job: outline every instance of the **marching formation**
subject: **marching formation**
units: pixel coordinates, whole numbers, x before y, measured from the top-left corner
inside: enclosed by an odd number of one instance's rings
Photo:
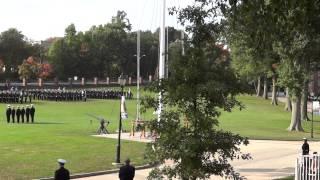
[[[21,90],[20,91],[12,89],[13,90],[4,90],[0,91],[0,103],[28,103],[26,102],[31,103],[31,94],[25,91]]]
[[[30,98],[31,96],[33,100],[42,100],[63,101],[86,101],[88,97],[89,98],[96,99],[116,99],[120,98],[121,94],[121,90],[107,89],[95,89],[91,90],[77,89],[71,89],[67,90],[63,88],[63,89],[57,88],[59,89],[32,89],[26,90],[27,94],[30,94]],[[129,99],[130,99],[134,96],[129,88],[129,91],[124,92],[125,97]]]
[[[28,122],[34,123],[35,109],[35,108],[32,103],[29,107],[29,105],[26,105],[26,107],[22,106],[18,106],[15,108],[14,106],[8,105],[7,108],[6,113],[7,123],[16,123],[14,122],[21,123],[30,123]]]

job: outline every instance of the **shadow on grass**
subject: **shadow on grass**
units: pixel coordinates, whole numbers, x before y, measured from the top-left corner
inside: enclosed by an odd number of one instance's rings
[[[35,122],[33,123],[24,123],[27,124],[32,124],[30,125],[35,124],[40,124],[38,125],[46,124],[50,124],[48,125],[53,124],[64,124],[66,123],[56,122]]]

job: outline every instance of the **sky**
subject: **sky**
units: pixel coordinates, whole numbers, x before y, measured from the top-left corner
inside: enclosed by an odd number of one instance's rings
[[[134,31],[139,29],[142,30],[154,30],[159,27],[161,14],[161,4],[162,0],[1,0],[0,19],[0,33],[10,28],[16,28],[29,39],[36,41],[44,40],[50,37],[63,37],[65,28],[72,23],[75,24],[77,31],[86,31],[93,25],[105,24],[111,22],[112,16],[116,15],[118,10],[122,10],[126,12]],[[185,7],[190,4],[193,4],[194,0],[167,0],[167,7]],[[183,30],[183,27],[177,23],[176,17],[167,15],[166,19],[166,24]]]

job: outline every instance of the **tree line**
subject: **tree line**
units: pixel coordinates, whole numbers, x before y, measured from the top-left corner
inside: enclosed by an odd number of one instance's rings
[[[283,88],[286,92],[287,97],[286,110],[292,112],[290,125],[287,130],[294,131],[303,131],[302,124],[302,120],[308,120],[307,113],[307,102],[309,93],[308,88],[313,73],[319,70],[320,54],[320,24],[319,22],[320,2],[313,0],[287,1],[265,0],[256,0],[252,1],[232,1],[229,8],[225,9],[227,29],[227,34],[226,38],[230,46],[234,68],[240,76],[252,82],[255,86],[257,96],[261,96],[267,99],[268,86],[270,79],[272,83],[272,104],[277,106],[277,100],[276,93],[278,88]]]
[[[135,55],[137,47],[137,33],[131,31],[132,27],[128,18],[124,11],[118,11],[116,15],[112,18],[112,22],[93,26],[88,31],[77,31],[75,25],[71,24],[65,29],[65,33],[63,37],[47,38],[49,39],[39,42],[34,42],[26,37],[16,29],[12,28],[1,33],[0,38],[0,68],[5,69],[5,73],[2,69],[2,78],[7,79],[14,79],[18,78],[35,79],[39,77],[46,78],[56,78],[64,80],[75,76],[89,78],[97,77],[102,78],[108,77],[112,78],[116,78],[122,73],[135,78],[136,74],[137,64]],[[140,68],[140,75],[143,77],[155,76],[158,63],[159,50],[159,29],[154,32],[148,30],[141,32],[141,55],[146,55],[141,59]],[[168,27],[168,42],[172,43],[180,38],[180,31],[172,27]]]

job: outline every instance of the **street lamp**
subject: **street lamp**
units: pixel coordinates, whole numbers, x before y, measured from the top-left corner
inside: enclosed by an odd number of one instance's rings
[[[308,96],[308,100],[311,100],[312,105],[311,108],[311,138],[315,137],[314,136],[314,133],[313,128],[314,130],[313,123],[313,114],[315,113],[313,113],[315,109],[319,112],[319,96],[315,96],[313,92]]]
[[[120,144],[121,136],[122,124],[121,107],[121,102],[123,94],[123,90],[126,82],[126,80],[123,74],[121,74],[119,78],[120,85],[121,89],[120,104],[119,122],[118,137],[118,141],[116,155],[116,160],[115,164],[120,164],[120,146],[121,148]]]

